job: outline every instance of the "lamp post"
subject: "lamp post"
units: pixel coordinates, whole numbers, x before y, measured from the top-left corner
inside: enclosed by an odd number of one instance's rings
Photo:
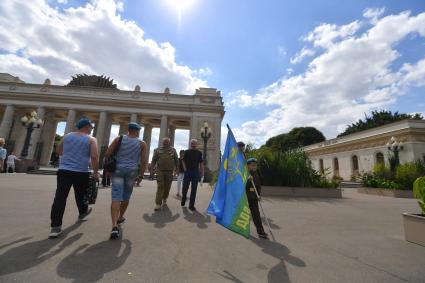
[[[38,116],[36,111],[32,111],[31,113],[26,113],[26,115],[21,118],[22,125],[27,129],[26,136],[23,148],[21,154],[21,158],[24,159],[28,156],[28,150],[30,143],[31,135],[34,129],[39,128],[40,128],[43,123],[43,119],[42,121]]]
[[[212,131],[207,122],[204,122],[204,124],[200,131],[201,135],[202,138],[204,142],[203,153],[203,157],[204,165],[207,166],[207,143],[212,134]]]
[[[403,142],[399,141],[398,141],[393,135],[389,141],[388,141],[386,145],[388,150],[394,154],[394,161],[392,162],[390,162],[391,170],[392,171],[394,172],[396,168],[399,164],[399,152],[403,150],[404,149],[404,145]]]

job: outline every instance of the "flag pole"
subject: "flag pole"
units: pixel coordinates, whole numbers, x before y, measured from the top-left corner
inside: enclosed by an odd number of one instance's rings
[[[262,206],[261,201],[261,199],[258,193],[257,189],[253,180],[252,175],[250,180],[254,188],[258,201],[260,207],[263,215],[264,215],[265,220],[267,225],[272,238],[275,243],[276,241],[276,240],[272,231],[271,228],[270,224]]]

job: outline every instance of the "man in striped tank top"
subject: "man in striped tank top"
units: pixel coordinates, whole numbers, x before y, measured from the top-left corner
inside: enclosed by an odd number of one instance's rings
[[[78,219],[82,220],[92,211],[84,200],[84,196],[89,185],[89,177],[90,173],[89,166],[91,162],[93,174],[96,179],[99,179],[98,166],[99,161],[97,143],[96,139],[90,135],[93,128],[91,121],[86,118],[81,118],[76,125],[78,130],[65,135],[62,139],[57,148],[57,152],[60,157],[59,169],[57,173],[57,187],[51,211],[51,232],[48,238],[57,238],[61,233],[62,221],[67,199],[71,186],[74,186],[74,192],[79,214]]]
[[[147,160],[146,156],[147,148],[146,143],[139,139],[141,127],[137,123],[131,122],[128,127],[128,134],[123,136],[119,145],[120,137],[115,138],[105,155],[107,158],[111,156],[115,153],[116,162],[116,171],[112,175],[112,186],[111,190],[112,200],[111,207],[112,229],[110,236],[111,239],[115,239],[119,237],[120,233],[119,225],[125,222],[124,215],[127,209],[134,185],[135,179],[139,176],[140,180],[142,179],[147,165]]]

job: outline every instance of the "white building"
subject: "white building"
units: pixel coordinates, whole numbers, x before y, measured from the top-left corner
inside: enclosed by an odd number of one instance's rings
[[[14,151],[18,156],[24,145],[26,131],[21,122],[21,117],[34,110],[45,123],[39,129],[35,129],[31,136],[31,141],[27,158],[33,160],[42,165],[47,165],[51,155],[58,123],[66,122],[65,134],[73,131],[79,118],[84,116],[89,118],[96,124],[94,134],[98,141],[101,158],[108,145],[113,123],[120,126],[120,134],[125,133],[129,122],[134,121],[143,125],[143,139],[149,147],[157,147],[157,144],[151,145],[152,128],[160,128],[159,140],[168,135],[174,144],[175,129],[188,129],[187,141],[196,137],[200,142],[200,149],[202,149],[201,129],[206,121],[213,132],[208,142],[207,151],[208,168],[215,171],[219,166],[220,156],[221,123],[225,113],[221,93],[214,88],[202,88],[195,90],[193,95],[185,95],[172,93],[169,88],[165,88],[164,93],[155,93],[141,90],[140,86],[135,86],[134,90],[121,90],[108,78],[96,76],[78,76],[66,85],[52,85],[47,78],[43,84],[35,84],[25,83],[17,77],[0,72],[0,137],[4,137],[9,152]]]
[[[335,176],[339,176],[345,180],[350,180],[353,175],[357,175],[362,172],[371,172],[375,164],[383,162],[389,166],[388,159],[390,155],[387,145],[392,136],[401,143],[403,149],[399,152],[400,164],[420,160],[425,160],[425,121],[417,120],[404,120],[401,121],[337,138],[314,144],[304,148],[305,152],[308,154],[315,169],[322,172],[326,171],[330,173],[330,177]]]

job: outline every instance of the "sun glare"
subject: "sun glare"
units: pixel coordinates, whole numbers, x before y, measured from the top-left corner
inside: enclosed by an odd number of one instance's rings
[[[176,11],[177,12],[179,25],[181,24],[182,16],[183,12],[187,10],[192,6],[195,1],[196,0],[167,0],[167,4],[175,9]]]

